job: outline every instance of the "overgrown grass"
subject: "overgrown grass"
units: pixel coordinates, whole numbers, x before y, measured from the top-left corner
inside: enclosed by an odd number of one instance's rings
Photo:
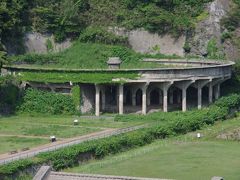
[[[20,72],[19,79],[23,80],[24,81],[43,82],[60,83],[70,82],[70,81],[74,83],[106,83],[113,82],[114,79],[118,79],[120,80],[115,82],[117,83],[121,83],[125,79],[136,79],[139,75],[135,72],[75,72],[77,73],[71,72]]]
[[[19,137],[15,136],[10,137],[4,136],[0,136],[1,147],[0,148],[0,154],[6,153],[10,151],[16,150],[20,150],[24,148],[31,148],[37,146],[41,146],[39,145],[45,144],[49,142],[50,141],[46,139],[36,138]]]
[[[168,66],[156,63],[141,62],[144,57],[160,58],[179,59],[180,57],[175,55],[169,56],[161,54],[153,55],[146,55],[140,54],[135,52],[129,48],[123,46],[115,45],[110,45],[94,43],[82,43],[76,40],[70,48],[62,52],[54,54],[42,55],[26,54],[26,55],[11,57],[13,63],[17,63],[20,67],[23,62],[24,66],[27,64],[31,66],[40,67],[68,68],[81,69],[108,69],[107,62],[109,57],[114,57],[116,56],[121,58],[122,62],[121,68],[125,69],[130,68],[149,68],[166,67],[170,67]]]

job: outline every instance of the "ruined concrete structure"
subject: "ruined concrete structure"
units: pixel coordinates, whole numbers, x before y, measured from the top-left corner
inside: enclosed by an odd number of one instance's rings
[[[81,113],[91,113],[95,112],[95,116],[99,116],[102,112],[117,113],[121,114],[130,113],[140,113],[145,115],[149,112],[160,111],[168,112],[170,110],[180,110],[185,111],[189,108],[198,107],[196,108],[201,109],[203,105],[208,105],[220,97],[220,84],[231,78],[232,66],[235,63],[220,61],[203,61],[199,60],[195,61],[181,60],[161,60],[147,59],[144,61],[166,64],[174,66],[170,68],[140,69],[117,69],[95,70],[87,70],[93,73],[98,71],[111,73],[116,71],[127,72],[129,71],[138,73],[139,77],[135,79],[113,79],[112,82],[104,84],[78,83],[81,89]],[[24,82],[23,86],[29,86],[41,89],[48,89],[55,92],[70,93],[73,85],[72,82],[60,83],[46,83]],[[13,73],[20,69],[9,68],[7,69]],[[81,72],[86,70],[78,70]]]

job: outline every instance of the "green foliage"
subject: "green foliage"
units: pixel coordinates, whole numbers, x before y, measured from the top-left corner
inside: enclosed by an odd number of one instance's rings
[[[110,44],[114,45],[118,44],[122,45],[126,45],[128,44],[128,40],[126,37],[118,36],[110,32],[108,32],[106,28],[100,27],[89,26],[82,32],[79,38],[79,39],[81,42],[90,43],[97,43]]]
[[[51,40],[49,39],[47,39],[46,42],[47,51],[50,52],[54,51],[53,50],[53,45]]]
[[[203,12],[205,4],[213,0],[195,0],[197,1],[189,0],[159,1],[153,0],[146,1],[140,0],[135,1],[131,0],[124,0],[120,1],[116,0],[48,0],[50,1],[35,0],[31,1],[27,0],[16,1],[6,0],[2,0],[0,4],[0,39],[4,38],[5,43],[8,37],[15,35],[20,35],[24,32],[31,30],[42,33],[53,33],[56,41],[62,41],[67,37],[77,38],[87,27],[96,27],[103,26],[107,27],[112,26],[116,26],[125,27],[129,29],[138,28],[144,28],[152,32],[163,33],[167,32],[172,33],[175,37],[190,29],[194,28],[195,22],[206,17],[206,13]],[[109,34],[104,33],[101,31],[96,31],[108,39],[96,38],[97,40],[114,42],[123,40],[111,36],[109,40]],[[95,32],[91,32],[94,34],[86,34],[94,36]]]
[[[229,32],[224,32],[223,34],[222,32],[221,38],[222,42],[223,42],[228,39],[231,39],[233,36],[233,34]]]
[[[9,61],[8,56],[7,58],[7,53],[3,51],[0,51],[0,69],[1,69],[3,65],[8,63]]]
[[[18,107],[19,111],[20,112],[29,114],[34,113],[53,114],[74,114],[75,112],[75,106],[73,101],[71,97],[66,95],[59,94],[32,89],[28,88],[25,92],[22,102]]]
[[[190,53],[191,49],[191,47],[189,43],[190,42],[185,42],[184,46],[183,47],[183,48],[186,53]]]
[[[71,89],[71,90],[73,101],[75,105],[76,112],[79,112],[80,114],[81,97],[80,87],[81,86],[77,85],[75,86]]]
[[[207,47],[207,51],[208,55],[207,53],[209,59],[224,59],[224,55],[222,54],[221,53],[219,48],[218,47],[217,42],[215,38],[213,38],[209,40]]]
[[[6,165],[0,166],[0,176],[6,176],[20,171],[26,168],[31,165],[36,164],[51,164],[55,170],[59,170],[77,165],[79,165],[79,159],[81,159],[81,155],[88,155],[91,157],[101,158],[107,155],[122,152],[134,147],[143,146],[152,142],[156,139],[169,137],[170,136],[182,134],[199,129],[206,124],[214,124],[215,121],[221,120],[225,120],[229,113],[231,109],[238,109],[240,104],[240,95],[235,94],[220,99],[213,105],[208,108],[201,110],[197,110],[184,113],[183,112],[165,113],[166,114],[171,114],[163,117],[159,116],[158,117],[162,123],[156,126],[144,129],[139,130],[125,134],[120,135],[92,141],[57,150],[53,152],[43,153],[31,159],[17,161]],[[141,116],[136,115],[132,117],[138,118]],[[153,118],[151,117],[145,116],[143,117]],[[155,118],[158,116],[153,116]]]
[[[72,82],[77,83],[106,83],[113,82],[113,79],[117,79],[119,78],[123,79],[125,78],[130,79],[134,79],[138,77],[138,74],[135,72],[116,72],[118,71],[112,72],[100,72],[94,72],[96,73],[91,72],[87,72],[81,71],[77,72],[57,72],[53,71],[45,72],[21,72],[19,76],[20,79],[24,81],[43,82],[60,83],[64,83],[72,81]],[[119,81],[115,83],[121,83],[121,81]]]
[[[240,9],[239,11],[240,5],[240,1],[238,0],[234,0],[235,5],[233,7],[231,11],[230,10],[228,15],[229,16],[227,16],[221,20],[221,24],[229,31],[231,32],[236,30],[239,26],[240,28]]]
[[[14,77],[10,76],[5,76],[0,78],[0,114],[7,114],[14,113],[15,111],[16,106],[18,101],[19,101],[20,97],[20,91],[18,87],[19,83]]]
[[[107,69],[107,61],[109,57],[113,57],[117,56],[121,58],[122,61],[121,68],[152,68],[163,67],[163,65],[156,63],[147,63],[142,61],[143,58],[156,58],[163,59],[161,58],[176,59],[180,59],[181,57],[174,55],[168,55],[158,54],[154,55],[140,54],[135,52],[130,48],[118,45],[109,45],[93,43],[82,43],[77,41],[68,49],[62,52],[54,54],[47,54],[39,55],[31,54],[16,56],[11,57],[12,62],[17,65],[22,64],[30,64],[39,67],[38,65],[44,66],[48,68],[51,67],[57,68],[72,69]]]
[[[11,56],[10,59],[11,62],[17,64],[37,64],[39,65],[53,63],[57,61],[59,56],[55,54],[24,54],[26,55]]]

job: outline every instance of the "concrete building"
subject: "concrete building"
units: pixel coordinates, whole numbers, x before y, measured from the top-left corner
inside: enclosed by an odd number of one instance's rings
[[[111,83],[102,84],[82,83],[78,83],[81,89],[81,97],[82,101],[81,106],[81,113],[87,113],[94,112],[96,116],[100,116],[102,112],[117,113],[121,114],[130,113],[140,113],[144,115],[149,112],[160,111],[168,112],[170,110],[179,110],[186,111],[187,109],[196,107],[200,110],[205,105],[209,104],[220,97],[220,87],[223,82],[231,78],[232,68],[233,62],[215,61],[208,61],[168,60],[163,60],[147,59],[144,61],[159,63],[171,66],[170,68],[138,69],[116,69],[111,67],[105,70],[83,70],[85,71],[96,72],[98,71],[110,73],[118,71],[121,72],[127,72],[129,71],[138,73],[138,77],[135,79],[112,79]],[[72,82],[60,83],[48,83],[24,82],[24,86],[29,86],[41,89],[48,89],[52,91],[66,93],[70,93]],[[7,72],[16,73],[24,70],[20,68],[10,68],[6,68]],[[120,62],[118,59],[117,63],[119,66]]]

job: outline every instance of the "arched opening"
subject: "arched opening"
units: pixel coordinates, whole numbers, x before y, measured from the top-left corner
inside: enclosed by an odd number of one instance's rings
[[[132,94],[131,90],[127,89],[125,93],[126,98],[125,99],[125,104],[128,105],[132,105]]]
[[[159,105],[160,103],[159,97],[160,97],[159,91],[156,89],[155,89],[151,91],[150,96],[150,105]]]
[[[142,90],[140,89],[138,89],[136,93],[136,104],[137,106],[142,105]]]

